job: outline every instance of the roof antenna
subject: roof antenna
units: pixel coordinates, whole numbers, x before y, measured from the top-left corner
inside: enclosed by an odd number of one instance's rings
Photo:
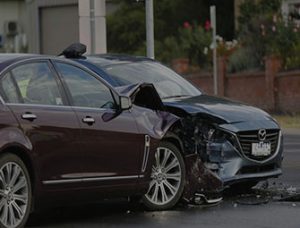
[[[86,45],[85,45],[81,43],[73,43],[65,49],[63,50],[64,51],[57,56],[62,56],[62,55],[66,57],[67,58],[81,58],[82,56],[86,51]]]

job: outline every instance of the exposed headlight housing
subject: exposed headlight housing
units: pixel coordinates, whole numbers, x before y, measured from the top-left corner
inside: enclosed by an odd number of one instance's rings
[[[235,135],[220,128],[216,125],[210,125],[206,124],[206,125],[202,124],[201,126],[198,125],[195,129],[195,134],[196,142],[198,146],[198,152],[203,155],[208,153],[212,149],[216,151],[220,151],[221,154],[222,152],[222,148],[225,144],[230,143],[233,147],[238,148],[239,148],[238,142],[237,141]]]
[[[220,142],[224,140],[229,138],[230,136],[228,132],[223,131],[216,126],[210,125],[204,127],[202,126],[200,130],[198,127],[196,135],[197,133],[201,139],[205,142]]]

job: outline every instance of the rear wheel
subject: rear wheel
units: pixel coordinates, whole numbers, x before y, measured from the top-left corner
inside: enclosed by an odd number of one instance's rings
[[[152,168],[151,181],[149,186],[148,191],[143,197],[143,201],[146,207],[152,210],[163,210],[168,209],[174,206],[180,199],[184,188],[185,180],[185,166],[183,158],[177,147],[172,144],[168,142],[161,142],[155,154],[155,160],[154,164]]]
[[[18,228],[24,226],[28,218],[30,212],[31,204],[31,189],[30,178],[27,170],[25,165],[20,158],[12,154],[5,154],[0,157],[0,227],[11,228]]]

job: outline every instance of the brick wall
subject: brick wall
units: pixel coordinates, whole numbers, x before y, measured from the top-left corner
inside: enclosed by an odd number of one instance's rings
[[[196,73],[194,74],[193,74],[185,76],[185,78],[191,82],[196,86],[201,89],[204,93],[211,94],[213,94],[213,78],[211,74],[204,74]]]
[[[219,67],[220,70],[218,75],[219,79],[219,96],[223,96],[249,104],[263,109],[267,111],[272,111],[288,113],[300,113],[300,71],[284,72],[279,72],[281,64],[279,59],[273,57],[266,59],[266,70],[261,72],[248,73],[228,74],[226,72],[226,67]],[[203,91],[208,94],[213,94],[213,78],[211,74],[195,73],[184,76],[190,81],[200,88]],[[219,66],[223,63],[219,61]]]
[[[268,108],[267,96],[266,94],[264,73],[262,72],[252,74],[238,74],[230,75],[226,77],[225,90],[225,96],[233,99],[242,101],[245,103],[260,107],[266,109]]]
[[[300,112],[300,71],[295,71],[291,72],[279,73],[276,78],[276,108],[280,111],[287,112],[291,113]]]

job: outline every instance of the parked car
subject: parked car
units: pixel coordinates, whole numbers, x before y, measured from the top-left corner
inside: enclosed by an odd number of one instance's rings
[[[248,188],[254,186],[258,181],[273,177],[277,177],[282,174],[281,166],[283,146],[281,130],[277,122],[267,113],[257,108],[224,98],[207,95],[169,68],[154,60],[144,57],[110,54],[83,56],[82,49],[73,50],[73,54],[66,48],[64,55],[91,69],[110,84],[115,87],[144,82],[152,83],[155,87],[167,110],[181,118],[181,124],[172,129],[174,140],[181,152],[192,151],[198,154],[206,167],[218,174],[226,186],[233,186]]]
[[[115,89],[103,79],[81,64],[65,59],[36,55],[14,54],[0,54],[0,61],[0,201],[0,227],[23,227],[31,211],[50,205],[62,205],[95,201],[100,198],[141,195],[146,194],[154,179],[161,181],[145,197],[157,200],[144,201],[149,209],[163,209],[172,207],[182,195],[185,183],[185,165],[177,147],[171,142],[164,139],[168,130],[178,123],[178,118],[165,110],[164,106],[152,84],[141,84]],[[140,107],[132,103],[132,95],[141,103]],[[163,195],[156,194],[159,186],[165,190]],[[151,99],[139,99],[146,93],[151,95]],[[159,167],[163,162],[165,169]],[[157,169],[153,169],[154,163]]]

